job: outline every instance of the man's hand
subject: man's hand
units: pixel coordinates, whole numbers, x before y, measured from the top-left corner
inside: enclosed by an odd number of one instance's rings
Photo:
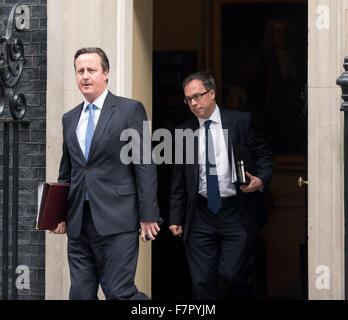
[[[246,186],[241,186],[240,188],[243,192],[248,193],[254,192],[258,190],[263,187],[263,182],[258,177],[254,176],[253,176],[248,172],[246,172],[246,176],[250,179],[250,183]]]
[[[66,222],[63,222],[59,223],[55,229],[50,230],[50,233],[59,234],[65,234],[67,231],[66,226]]]
[[[183,227],[181,226],[175,225],[171,225],[169,228],[173,234],[174,236],[178,236],[181,237],[183,231]]]
[[[155,236],[157,235],[160,230],[159,226],[158,226],[157,222],[140,222],[141,227],[141,231],[140,235],[141,239],[145,242],[147,242],[146,236],[151,240],[155,240]]]

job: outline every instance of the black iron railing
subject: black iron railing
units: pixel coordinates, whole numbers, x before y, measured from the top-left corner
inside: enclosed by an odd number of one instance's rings
[[[24,47],[22,41],[14,36],[14,31],[19,29],[15,27],[15,20],[20,5],[17,4],[12,7],[8,20],[6,34],[0,38],[0,117],[3,113],[6,106],[7,96],[10,113],[12,118],[0,120],[3,125],[3,205],[2,228],[2,257],[3,261],[2,272],[2,299],[5,300],[9,299],[9,266],[11,266],[11,299],[17,299],[16,276],[16,270],[18,263],[18,179],[19,143],[19,127],[22,125],[28,125],[29,121],[23,120],[26,112],[26,100],[23,93],[17,93],[15,87],[18,83],[22,74],[24,62]],[[9,240],[9,231],[10,218],[11,216],[11,247]],[[9,259],[9,249],[11,249],[11,265]],[[12,130],[12,140],[10,143],[10,136]],[[13,197],[10,203],[10,193]],[[12,162],[12,172],[10,169]],[[12,190],[9,192],[12,185]]]

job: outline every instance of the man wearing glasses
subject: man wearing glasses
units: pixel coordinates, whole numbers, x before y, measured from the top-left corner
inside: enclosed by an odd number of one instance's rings
[[[256,132],[250,113],[236,111],[219,108],[215,100],[216,89],[214,79],[209,73],[199,72],[189,76],[183,81],[184,101],[195,116],[178,127],[183,130],[191,129],[194,133],[198,131],[198,142],[187,139],[176,145],[176,152],[180,151],[184,155],[182,164],[176,163],[173,170],[170,203],[170,229],[174,236],[182,236],[192,280],[193,299],[218,299],[224,297],[235,299],[246,299],[251,297],[255,243],[258,233],[265,221],[265,215],[258,194],[268,188],[273,170],[273,155],[262,137]],[[246,161],[246,174],[248,184],[242,184],[237,173],[240,160]],[[188,163],[189,150],[193,151],[193,163]]]

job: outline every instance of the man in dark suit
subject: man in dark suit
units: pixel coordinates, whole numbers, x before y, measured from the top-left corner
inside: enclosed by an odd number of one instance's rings
[[[186,136],[181,140],[176,137],[176,152],[183,153],[183,164],[176,163],[173,170],[170,203],[170,229],[175,236],[183,236],[188,263],[192,279],[193,299],[220,299],[223,291],[229,298],[240,299],[250,298],[252,291],[252,274],[254,258],[255,241],[265,218],[259,196],[260,191],[264,191],[269,185],[273,169],[273,155],[266,145],[265,141],[256,131],[249,113],[222,109],[216,105],[214,80],[209,73],[201,72],[188,77],[182,82],[186,102],[195,116],[178,127],[176,133],[180,129],[196,133],[197,139]],[[248,185],[241,185],[238,176],[238,164],[240,160],[244,160],[247,171]],[[194,159],[191,163],[187,159]]]
[[[58,182],[70,184],[67,221],[59,224],[53,233],[68,233],[68,256],[71,284],[69,298],[74,299],[97,299],[97,291],[100,284],[107,299],[149,299],[146,295],[138,291],[134,283],[138,254],[138,239],[139,221],[141,229],[141,238],[146,242],[146,236],[153,241],[159,230],[157,223],[157,176],[154,164],[144,164],[139,157],[129,164],[122,161],[122,149],[128,142],[120,138],[123,130],[130,129],[139,134],[141,142],[145,135],[148,141],[150,132],[145,132],[143,124],[147,119],[143,105],[137,101],[116,96],[109,92],[107,88],[109,64],[106,54],[99,48],[84,48],[77,51],[74,62],[77,85],[84,97],[84,102],[65,114],[63,118],[63,153],[61,159]],[[144,152],[145,146],[139,144],[140,152]]]

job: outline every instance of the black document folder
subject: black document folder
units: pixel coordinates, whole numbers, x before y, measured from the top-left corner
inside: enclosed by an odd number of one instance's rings
[[[233,150],[234,154],[237,177],[237,182],[241,185],[248,185],[250,181],[248,177],[246,176],[246,172],[248,172],[252,175],[256,175],[256,165],[252,155],[248,147],[248,146],[241,144],[237,143],[233,143]]]

